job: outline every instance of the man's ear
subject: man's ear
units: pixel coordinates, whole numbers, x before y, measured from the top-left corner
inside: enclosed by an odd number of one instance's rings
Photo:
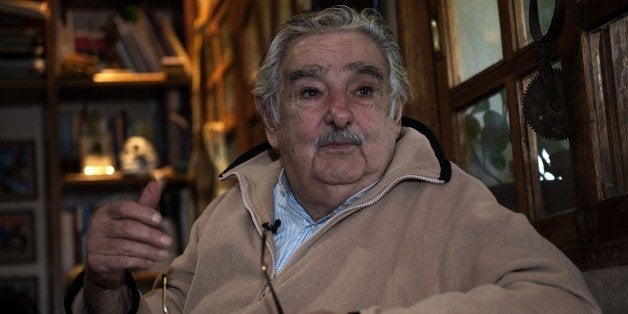
[[[276,148],[277,139],[276,136],[276,124],[272,118],[267,106],[264,102],[261,97],[255,96],[254,100],[257,113],[262,117],[265,129],[265,133],[268,141],[273,148]]]
[[[393,122],[394,120],[396,127],[396,128],[400,133],[401,127],[401,122],[403,114],[403,106],[405,102],[403,99],[398,99],[396,103],[395,104],[396,108],[394,112]]]

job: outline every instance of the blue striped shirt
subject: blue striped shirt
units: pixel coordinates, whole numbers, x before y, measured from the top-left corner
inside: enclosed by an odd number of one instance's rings
[[[376,182],[355,194],[334,210],[329,214],[316,222],[312,219],[303,207],[296,199],[292,192],[284,171],[282,171],[273,192],[274,204],[274,217],[282,222],[274,238],[276,246],[277,257],[275,269],[278,273],[286,264],[299,247],[321,228],[324,224],[366,193]]]

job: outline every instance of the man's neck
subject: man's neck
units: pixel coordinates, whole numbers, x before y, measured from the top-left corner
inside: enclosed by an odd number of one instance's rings
[[[341,185],[342,186],[328,185],[319,185],[317,189],[312,189],[312,186],[309,187],[308,193],[300,193],[300,189],[298,187],[290,185],[290,189],[295,198],[301,205],[312,219],[313,221],[317,221],[329,215],[336,209],[345,203],[348,199],[364,190],[373,186],[380,179],[378,178],[369,183],[363,184]]]

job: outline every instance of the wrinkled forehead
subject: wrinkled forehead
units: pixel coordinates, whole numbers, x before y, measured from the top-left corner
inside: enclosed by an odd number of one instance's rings
[[[282,79],[287,82],[306,77],[318,77],[327,75],[332,71],[369,75],[379,80],[383,80],[389,74],[389,67],[380,48],[369,36],[356,31],[343,31],[330,33],[307,35],[292,41],[289,45],[281,64]]]

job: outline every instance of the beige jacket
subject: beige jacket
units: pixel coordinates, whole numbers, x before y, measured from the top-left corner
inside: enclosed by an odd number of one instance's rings
[[[403,128],[392,163],[379,183],[340,215],[333,219],[298,250],[281,272],[272,274],[272,283],[286,314],[325,311],[336,313],[359,311],[366,313],[600,313],[598,305],[589,292],[578,269],[556,248],[537,233],[525,217],[500,206],[484,185],[455,166],[436,157],[427,138],[413,129]],[[237,179],[237,185],[210,204],[192,228],[189,244],[184,253],[174,261],[168,292],[168,313],[275,313],[276,309],[260,268],[262,222],[272,221],[272,192],[281,168],[280,161],[273,161],[263,152],[226,173],[223,177]],[[140,312],[161,312],[161,289],[140,297]],[[274,263],[274,241],[269,233],[266,252],[268,263]]]

